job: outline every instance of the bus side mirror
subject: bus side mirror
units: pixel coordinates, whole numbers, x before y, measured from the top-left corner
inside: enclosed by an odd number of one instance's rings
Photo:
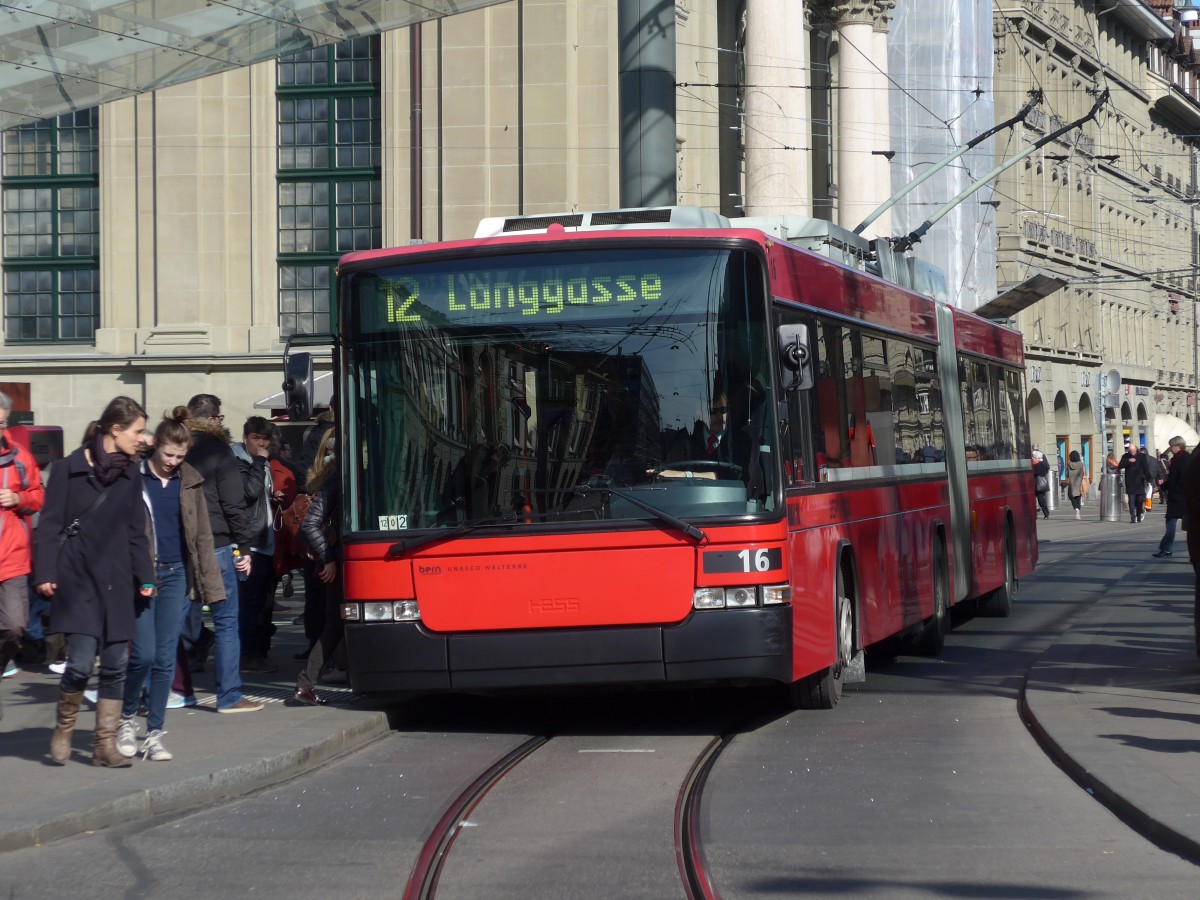
[[[283,388],[289,419],[293,421],[303,421],[312,418],[312,409],[314,378],[312,354],[304,352],[287,355],[284,360],[285,372]]]
[[[784,386],[787,391],[810,390],[815,385],[808,343],[808,330],[806,325],[780,325],[777,330],[778,347],[783,368],[794,373],[792,380]]]

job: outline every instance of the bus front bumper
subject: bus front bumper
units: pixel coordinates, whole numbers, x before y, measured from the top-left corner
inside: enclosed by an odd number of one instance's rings
[[[429,631],[420,623],[346,623],[345,632],[351,689],[361,694],[464,691],[556,686],[613,685],[665,685],[734,680],[790,682],[792,670],[792,607],[700,611],[676,625],[484,632],[441,634]]]

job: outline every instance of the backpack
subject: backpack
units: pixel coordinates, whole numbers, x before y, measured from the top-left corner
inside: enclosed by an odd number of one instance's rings
[[[312,558],[311,549],[301,530],[301,525],[312,503],[312,495],[301,493],[296,496],[291,506],[282,512],[282,523],[276,537],[284,543],[285,556],[296,564],[290,568],[300,568],[306,560]]]

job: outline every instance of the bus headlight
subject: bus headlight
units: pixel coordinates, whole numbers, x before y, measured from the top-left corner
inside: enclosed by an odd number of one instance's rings
[[[791,602],[791,590],[789,584],[774,584],[772,585],[753,585],[729,587],[715,587],[695,588],[693,596],[693,609],[700,610],[735,608],[750,608],[785,605]]]
[[[389,621],[393,621],[393,604],[390,602],[367,602],[363,604],[363,621],[368,622]]]
[[[421,617],[418,604],[415,599],[392,601],[372,601],[360,603],[354,602],[342,603],[340,607],[341,618],[348,622],[398,622],[419,621]]]
[[[694,593],[693,600],[693,608],[698,610],[707,609],[716,609],[725,607],[725,590],[722,588],[697,588]]]
[[[401,600],[393,602],[393,615],[395,621],[416,621],[420,619],[420,614],[417,602],[416,600]]]
[[[757,605],[757,588],[754,586],[726,588],[725,592],[725,603],[726,607],[734,608],[739,607],[753,607]]]

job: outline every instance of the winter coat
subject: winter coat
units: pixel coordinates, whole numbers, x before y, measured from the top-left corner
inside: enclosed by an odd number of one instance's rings
[[[1200,496],[1200,444],[1189,454],[1181,454],[1181,460],[1179,464],[1183,466],[1182,487],[1189,526],[1187,530],[1187,541],[1189,556],[1194,569],[1200,566],[1200,523]]]
[[[14,507],[0,507],[0,582],[26,575],[31,571],[33,540],[28,520],[43,507],[44,493],[39,467],[28,449],[10,440],[6,434],[0,432],[0,488],[11,490],[18,495],[18,505]]]
[[[187,558],[185,564],[188,598],[213,604],[227,599],[222,574],[215,557],[212,533],[203,490],[203,479],[193,467],[185,462],[180,466],[180,513]],[[147,537],[152,557],[156,557],[157,545],[152,503],[143,483],[143,497],[147,511]],[[143,480],[149,464],[143,461],[140,468]]]
[[[1048,480],[1049,470],[1049,465],[1047,459],[1042,459],[1034,462],[1032,466],[1032,471],[1036,485],[1037,476],[1045,476]],[[1044,493],[1049,491],[1048,485],[1045,490],[1039,491],[1035,490],[1036,493]]]
[[[252,544],[255,530],[246,510],[242,477],[236,459],[230,446],[231,440],[229,434],[223,427],[215,425],[204,419],[188,419],[185,424],[192,433],[190,447],[185,461],[194,468],[203,479],[203,487],[214,545],[218,548],[233,544],[249,548]]]
[[[232,448],[242,480],[245,507],[248,519],[252,526],[252,536],[248,546],[256,551],[274,554],[273,512],[271,502],[273,487],[268,459],[263,457],[251,457],[242,443],[233,443]]]
[[[1071,461],[1067,463],[1068,498],[1078,497],[1082,495],[1082,481],[1084,476],[1085,470],[1084,464],[1080,461]]]
[[[318,488],[300,528],[309,544],[314,558],[319,566],[336,559],[336,547],[339,542],[338,533],[340,528],[341,504],[341,490],[339,473],[335,468]],[[333,539],[327,541],[327,535]]]
[[[103,487],[95,477],[82,447],[53,464],[35,540],[34,584],[53,583],[58,586],[51,600],[50,632],[88,635],[109,642],[133,639],[135,628],[135,597],[141,585],[154,584],[155,579],[146,532],[146,516],[137,466],[130,464],[108,487]],[[59,538],[66,527],[82,517],[77,535]],[[97,509],[90,508],[102,491],[107,497]]]
[[[1153,484],[1152,475],[1149,463],[1149,457],[1143,453],[1128,452],[1123,455],[1118,465],[1118,470],[1124,472],[1126,494],[1130,496],[1139,496],[1144,497],[1147,484]]]
[[[1181,450],[1171,458],[1164,487],[1167,500],[1165,515],[1167,518],[1184,519],[1187,513],[1187,501],[1184,491],[1184,475],[1190,455],[1185,450]]]

